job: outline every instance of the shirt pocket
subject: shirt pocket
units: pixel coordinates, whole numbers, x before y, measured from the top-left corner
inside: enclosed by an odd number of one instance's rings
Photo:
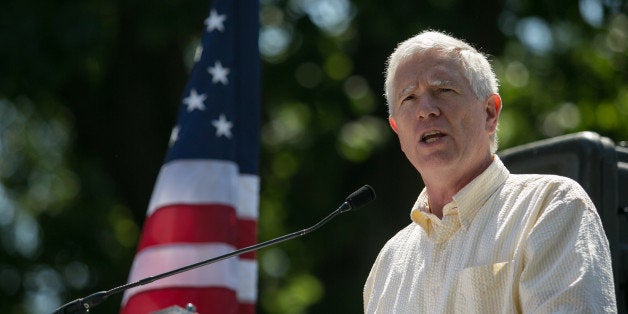
[[[511,283],[513,262],[502,262],[498,263],[471,267],[461,270],[457,277],[457,283],[455,295],[455,311],[458,313],[513,313],[517,311],[512,300],[512,287]]]

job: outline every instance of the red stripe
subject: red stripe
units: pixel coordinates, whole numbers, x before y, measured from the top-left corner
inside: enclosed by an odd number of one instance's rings
[[[237,221],[234,209],[230,206],[211,204],[213,205],[188,205],[179,204],[160,208],[150,216],[149,216],[145,222],[138,248],[138,251],[153,245],[168,243],[195,243],[220,242],[230,244],[236,246],[237,242]]]
[[[256,312],[255,304],[241,303],[239,304],[238,305],[238,313],[241,314],[255,314]]]
[[[224,288],[212,287],[214,288],[172,288],[153,290],[139,293],[131,297],[126,304],[121,310],[120,314],[140,314],[149,313],[176,305],[185,308],[187,303],[191,303],[196,307],[197,313],[235,313],[238,306],[236,297],[236,293],[232,290]],[[239,312],[242,313],[254,313],[254,308],[252,312]]]
[[[257,243],[257,223],[255,220],[243,219],[239,219],[238,222],[237,246],[238,249],[246,247],[253,245]],[[256,258],[256,251],[245,253],[240,255],[240,258],[252,260]]]

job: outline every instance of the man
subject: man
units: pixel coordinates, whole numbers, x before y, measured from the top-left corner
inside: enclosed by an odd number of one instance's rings
[[[495,154],[497,147],[496,131],[501,105],[495,74],[485,56],[464,42],[439,32],[427,31],[402,42],[389,58],[386,75],[385,92],[389,108],[389,123],[399,139],[401,148],[410,162],[419,172],[425,185],[411,211],[411,223],[388,241],[377,257],[364,287],[364,310],[368,313],[481,313],[552,312],[575,313],[617,312],[609,248],[600,219],[589,197],[577,183],[567,178],[547,175],[512,175]]]

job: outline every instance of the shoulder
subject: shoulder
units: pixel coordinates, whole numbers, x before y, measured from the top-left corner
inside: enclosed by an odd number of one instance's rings
[[[543,186],[550,185],[555,188],[560,187],[567,188],[571,188],[582,189],[579,183],[572,179],[567,177],[557,175],[547,174],[510,174],[506,184],[516,185],[535,186]]]
[[[513,185],[517,186],[517,190],[525,191],[517,196],[528,201],[527,207],[531,209],[533,213],[531,217],[534,222],[535,229],[543,225],[548,225],[553,231],[549,232],[555,234],[561,230],[565,231],[570,230],[577,234],[579,227],[585,224],[591,226],[601,225],[599,214],[591,198],[580,184],[571,178],[555,175],[533,174],[525,174],[523,175],[511,175]]]
[[[590,202],[590,199],[587,193],[579,183],[572,179],[564,176],[544,174],[510,174],[505,185],[507,189],[515,191],[528,191],[543,194],[549,197],[558,198],[564,201],[577,200],[582,200],[586,202]]]
[[[393,257],[397,254],[399,254],[402,252],[406,252],[411,251],[413,247],[417,247],[417,243],[421,242],[421,238],[426,235],[425,234],[421,227],[415,223],[411,223],[396,233],[393,237],[388,240],[380,252],[380,258]]]
[[[599,215],[590,197],[579,183],[569,178],[555,175],[537,174],[510,174],[499,194],[499,198],[509,211],[520,209],[527,226],[547,222],[546,218],[550,220],[561,221],[566,223],[581,219],[585,216],[595,217]]]
[[[388,240],[385,246],[394,247],[404,246],[408,244],[408,242],[412,242],[416,240],[420,233],[423,233],[421,227],[412,221],[411,223],[396,233],[392,238]]]

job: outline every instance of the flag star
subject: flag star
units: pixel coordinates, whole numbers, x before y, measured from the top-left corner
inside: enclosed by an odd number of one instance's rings
[[[208,67],[207,70],[212,76],[212,83],[216,83],[219,82],[223,84],[224,85],[228,85],[228,80],[227,76],[230,72],[229,68],[224,68],[221,63],[220,61],[216,61],[213,67]]]
[[[224,32],[224,22],[227,18],[227,16],[225,15],[218,14],[215,9],[212,9],[210,13],[209,17],[204,20],[204,23],[207,27],[207,32],[211,32],[216,29],[221,32]]]
[[[180,130],[179,126],[175,126],[172,130],[170,137],[169,144],[169,146],[173,146],[178,139],[179,137],[179,130]]]
[[[206,100],[207,96],[206,94],[201,94],[199,95],[195,89],[192,89],[189,96],[185,98],[184,98],[182,102],[187,105],[187,111],[190,112],[194,110],[195,109],[202,110],[200,111],[205,110],[205,106],[203,102]]]
[[[231,128],[233,127],[233,123],[227,120],[224,114],[220,114],[219,119],[217,120],[212,120],[212,125],[217,128],[216,129],[216,137],[224,136],[228,138],[232,138]]]

